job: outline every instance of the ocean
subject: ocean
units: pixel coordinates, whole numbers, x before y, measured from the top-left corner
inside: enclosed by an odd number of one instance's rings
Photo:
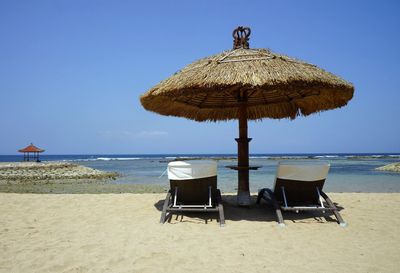
[[[375,154],[353,154],[256,154],[250,155],[250,165],[257,165],[262,167],[258,170],[250,171],[250,191],[255,192],[261,188],[272,186],[278,162],[282,160],[290,160],[307,159],[328,161],[331,165],[330,171],[324,189],[328,192],[400,192],[400,173],[384,172],[375,170],[375,168],[396,162],[400,162],[400,154],[395,153]],[[168,180],[165,172],[168,162],[177,158],[194,159],[212,159],[218,161],[218,186],[224,192],[234,192],[237,188],[237,172],[227,168],[224,166],[236,164],[236,154],[193,154],[175,155],[171,154],[149,155],[115,155],[41,155],[41,161],[67,161],[106,171],[119,172],[121,177],[109,183],[126,183],[168,185]],[[21,155],[0,155],[0,162],[10,162],[23,160]]]

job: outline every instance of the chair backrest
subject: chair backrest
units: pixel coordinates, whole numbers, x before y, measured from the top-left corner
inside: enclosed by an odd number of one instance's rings
[[[203,160],[192,160],[190,161],[176,161],[168,163],[168,177],[170,181],[170,188],[174,194],[176,187],[178,187],[178,196],[177,203],[188,205],[200,205],[207,204],[209,200],[209,189],[211,186],[212,202],[215,203],[217,194],[217,164],[215,161]]]
[[[278,201],[283,201],[282,187],[284,187],[286,197],[288,202],[311,203],[318,203],[318,196],[317,187],[321,192],[330,167],[329,162],[309,160],[311,161],[287,161],[279,162],[276,174],[273,190]]]

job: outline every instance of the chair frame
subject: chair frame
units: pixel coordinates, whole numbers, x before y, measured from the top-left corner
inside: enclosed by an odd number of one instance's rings
[[[272,205],[276,215],[279,226],[284,226],[286,225],[284,221],[282,211],[294,211],[298,213],[300,211],[320,211],[323,213],[330,210],[336,218],[338,223],[343,227],[348,226],[341,216],[338,209],[328,196],[322,189],[325,179],[317,181],[311,181],[288,180],[276,178],[276,183],[273,191],[267,188],[262,189],[259,191],[256,204],[260,204],[261,199],[263,199],[268,203]],[[302,200],[294,200],[287,197],[287,192],[285,187],[290,187],[297,183],[296,187],[301,187],[301,185],[309,186],[311,183],[311,187],[315,187],[315,192],[311,198],[307,199],[311,202],[304,202],[312,192],[310,186],[308,189],[306,199]],[[325,206],[323,201],[327,204]],[[297,205],[288,205],[293,204]]]
[[[216,177],[211,177],[211,180],[215,179],[215,181],[210,182],[210,178],[197,179],[183,180],[170,180],[170,188],[165,199],[161,215],[160,221],[161,225],[165,223],[167,217],[174,213],[193,212],[218,212],[220,225],[222,228],[225,224],[224,210],[222,203],[222,199],[220,190],[213,187],[214,186],[216,187]],[[210,183],[208,187],[208,197],[204,204],[178,204],[179,195],[180,191],[180,187],[181,183]],[[186,196],[186,199],[190,198],[190,196]],[[198,198],[199,200],[199,196],[194,196]]]

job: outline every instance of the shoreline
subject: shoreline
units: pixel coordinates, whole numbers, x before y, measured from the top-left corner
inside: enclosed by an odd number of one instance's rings
[[[36,184],[32,183],[18,184],[0,184],[0,193],[13,193],[28,194],[32,193],[37,194],[112,194],[135,193],[167,193],[167,186],[148,184],[118,184],[94,181],[95,182],[66,183],[59,184],[55,183],[44,184],[42,183]]]

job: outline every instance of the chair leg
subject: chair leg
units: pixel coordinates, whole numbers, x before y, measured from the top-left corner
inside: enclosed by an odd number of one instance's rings
[[[278,221],[278,225],[282,227],[286,226],[285,222],[284,224],[283,216],[281,210],[279,206],[277,206],[276,208],[275,206],[275,210],[277,217]]]
[[[264,189],[269,193],[270,197],[270,200],[273,206],[277,217],[278,223],[278,225],[282,227],[286,226],[284,222],[282,213],[280,207],[280,206],[277,201],[273,193],[270,189]]]
[[[222,198],[221,193],[219,189],[217,189],[217,198],[218,206],[217,204],[218,210],[220,223],[220,227],[224,227],[225,225],[225,220],[223,206],[221,202],[222,202]]]
[[[259,205],[261,200],[263,196],[265,191],[266,191],[265,187],[264,189],[261,189],[258,194],[256,204]]]
[[[167,194],[166,198],[164,202],[163,209],[161,214],[160,223],[163,224],[165,223],[166,213],[170,202],[171,196],[171,191],[169,190]]]
[[[218,204],[218,209],[220,221],[220,227],[224,227],[225,225],[225,220],[223,206],[222,204]]]
[[[334,209],[333,212],[337,220],[341,227],[346,227],[347,225],[347,224],[343,219],[340,214],[337,208],[331,200],[325,193],[321,191],[321,195],[325,200],[330,207]]]

